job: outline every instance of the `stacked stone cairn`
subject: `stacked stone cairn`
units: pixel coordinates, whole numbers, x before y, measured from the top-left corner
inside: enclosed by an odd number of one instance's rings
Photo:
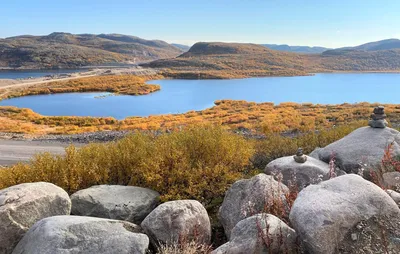
[[[373,128],[383,128],[387,127],[388,124],[386,120],[385,120],[387,116],[386,115],[384,112],[384,107],[382,106],[377,106],[379,107],[375,107],[373,111],[373,114],[371,114],[371,120],[369,120],[369,126]]]
[[[296,155],[293,156],[294,160],[298,163],[304,163],[308,160],[307,159],[306,155],[303,154],[303,150],[302,148],[298,148],[297,153],[296,151]]]

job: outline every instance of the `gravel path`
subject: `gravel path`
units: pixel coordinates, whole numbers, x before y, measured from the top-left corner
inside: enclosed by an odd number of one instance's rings
[[[56,154],[63,154],[66,146],[68,146],[68,143],[55,142],[49,143],[42,142],[38,141],[33,141],[11,140],[0,140],[0,165],[4,166],[8,166],[14,164],[18,162],[22,162],[29,161],[36,153],[49,152]]]

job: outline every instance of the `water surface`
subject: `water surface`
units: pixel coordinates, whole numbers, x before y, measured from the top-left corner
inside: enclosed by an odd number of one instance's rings
[[[29,96],[0,101],[0,105],[8,105],[26,108],[30,108],[43,115],[84,116],[109,116],[121,119],[131,116],[144,116],[173,113],[184,113],[191,110],[202,110],[213,106],[215,100],[225,99],[244,100],[258,102],[272,102],[276,104],[284,102],[331,104],[366,102],[375,103],[373,102],[400,104],[400,74],[389,73],[347,74],[318,74],[314,76],[296,77],[282,77],[254,78],[231,80],[159,80],[148,82],[161,85],[161,91],[156,92],[149,95],[137,96],[128,96],[122,95],[97,98],[108,93],[75,93],[48,95]]]

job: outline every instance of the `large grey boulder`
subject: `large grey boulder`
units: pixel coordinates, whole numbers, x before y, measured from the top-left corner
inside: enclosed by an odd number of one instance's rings
[[[286,199],[285,195],[289,193],[289,189],[283,184],[277,181],[271,176],[264,174],[259,174],[249,179],[239,180],[233,184],[227,192],[219,211],[219,215],[220,221],[224,229],[226,235],[230,240],[231,231],[238,222],[257,213],[269,212],[267,211],[272,207],[282,206],[280,207],[285,210]]]
[[[144,220],[141,225],[145,233],[150,237],[150,241],[155,245],[161,244],[172,244],[177,243],[182,240],[187,241],[195,240],[197,242],[201,244],[209,244],[211,239],[211,224],[206,210],[201,203],[195,200],[179,200],[175,201],[171,201],[161,204],[148,215]]]
[[[146,253],[149,243],[149,239],[145,234],[139,233],[140,228],[136,225],[128,222],[104,219],[100,218],[75,216],[56,216],[41,220],[34,225],[26,234],[12,253],[15,254],[63,254],[90,254],[94,253],[101,254],[111,253],[128,254],[142,254]]]
[[[392,189],[399,192],[400,190],[400,172],[394,171],[396,172],[390,172],[384,173],[382,177],[384,186],[389,189]]]
[[[69,215],[71,208],[71,202],[67,193],[62,189],[50,183],[40,182],[35,183],[27,183],[14,186],[1,190],[0,191],[0,253],[11,253],[14,248],[28,229],[38,221],[44,218],[57,215]]]
[[[276,159],[269,163],[265,168],[264,172],[269,175],[272,175],[276,178],[281,177],[281,180],[285,185],[290,186],[293,184],[296,184],[299,190],[311,184],[316,184],[322,181],[330,178],[330,171],[329,164],[311,157],[303,155],[308,159],[303,163],[299,163],[294,160],[293,156],[289,156]]]
[[[394,156],[400,155],[400,133],[396,130],[389,128],[381,128],[363,127],[358,129],[341,139],[323,148],[319,148],[311,154],[315,157],[327,163],[330,161],[333,155],[338,167],[348,173],[358,173],[360,169],[364,168],[366,170],[374,167],[380,164],[385,152],[390,144],[392,144],[392,151]]]
[[[130,186],[108,185],[98,185],[77,192],[71,195],[72,207],[72,214],[75,215],[88,216],[112,219],[128,221],[139,225],[143,220],[159,203],[159,194],[155,191],[145,188]]]
[[[338,253],[383,253],[386,248],[391,253],[400,253],[400,242],[396,240],[400,237],[400,209],[387,193],[374,184],[355,174],[347,174],[321,183],[317,185],[311,185],[302,190],[293,204],[290,214],[290,221],[297,234],[304,242],[308,252],[325,254]]]
[[[228,254],[257,253],[273,254],[288,253],[297,253],[296,235],[295,231],[278,218],[269,214],[262,213],[260,214],[254,215],[238,222],[231,232],[231,240],[225,244],[216,249],[212,254]]]
[[[397,192],[392,190],[386,190],[386,191],[391,198],[395,201],[398,206],[400,206],[400,193]]]

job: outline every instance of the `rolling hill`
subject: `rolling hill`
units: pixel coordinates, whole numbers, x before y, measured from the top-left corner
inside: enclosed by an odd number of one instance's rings
[[[0,39],[0,67],[31,68],[75,68],[80,66],[119,63],[134,63],[174,57],[182,53],[182,50],[163,41],[157,40],[147,40],[132,36],[116,34],[102,34],[98,35],[88,34],[75,35],[67,33],[53,33],[46,36],[34,36],[26,35]]]
[[[190,78],[237,78],[253,76],[285,76],[306,75],[307,71],[305,67],[304,58],[298,54],[271,50],[263,46],[255,44],[229,43],[213,42],[200,42],[193,45],[189,51],[175,58],[158,60],[143,65],[147,67],[162,69],[164,75],[171,77]]]
[[[273,50],[261,45],[237,43],[203,42],[197,43],[190,48],[188,52],[182,54],[176,58],[157,60],[143,66],[160,69],[165,76],[177,78],[236,78],[260,76],[286,76],[307,75],[310,73],[344,71],[358,71],[369,72],[400,71],[400,49],[395,48],[396,40],[386,40],[379,43],[373,43],[365,44],[354,48],[347,48],[335,50],[327,50],[320,54],[302,54]],[[362,48],[370,50],[359,50]]]

